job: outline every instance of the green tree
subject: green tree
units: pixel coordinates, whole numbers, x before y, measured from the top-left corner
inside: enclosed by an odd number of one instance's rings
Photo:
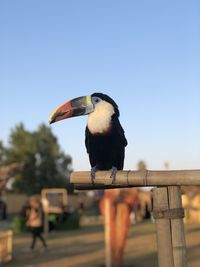
[[[4,146],[2,141],[0,139],[0,165],[3,164],[6,158],[6,150]]]
[[[71,170],[71,166],[72,160],[70,156],[65,154],[61,150],[56,138],[53,134],[50,127],[43,124],[39,126],[37,130],[33,132],[27,131],[22,123],[14,128],[11,132],[10,139],[10,145],[8,149],[7,156],[8,162],[24,162],[24,169],[20,174],[16,175],[15,180],[13,186],[14,190],[25,193],[29,194],[40,193],[41,189],[46,188],[51,188],[55,187],[60,188],[65,188],[69,186],[69,174]]]

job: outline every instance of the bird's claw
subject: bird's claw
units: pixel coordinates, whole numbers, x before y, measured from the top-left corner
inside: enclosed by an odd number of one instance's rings
[[[94,184],[95,177],[97,169],[97,167],[95,166],[91,168],[91,172],[90,176],[91,180],[91,183]]]
[[[110,178],[112,179],[112,182],[110,183],[114,184],[116,179],[117,168],[113,166],[111,170],[111,174]]]

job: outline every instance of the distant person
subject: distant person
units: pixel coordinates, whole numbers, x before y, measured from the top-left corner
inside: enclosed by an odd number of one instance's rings
[[[81,218],[84,214],[85,212],[85,206],[83,201],[82,200],[79,204],[79,208],[78,211]]]
[[[59,217],[59,221],[62,222],[66,222],[69,217],[71,214],[69,207],[70,206],[63,205],[62,208],[62,212],[60,216]]]
[[[42,209],[40,201],[36,197],[32,197],[30,201],[30,213],[29,211],[28,219],[26,224],[29,228],[30,227],[32,234],[32,242],[30,248],[31,249],[33,250],[35,248],[36,240],[39,239],[40,239],[44,248],[47,248],[47,245],[45,240],[43,236],[42,235]]]
[[[0,196],[0,215],[1,213],[0,217],[2,220],[6,220],[7,218],[7,207],[6,202],[3,196]]]

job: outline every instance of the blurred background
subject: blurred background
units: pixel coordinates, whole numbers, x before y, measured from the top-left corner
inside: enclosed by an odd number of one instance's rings
[[[79,117],[48,126],[48,115],[60,104],[73,98],[98,92],[108,94],[117,102],[120,112],[120,117],[128,142],[126,150],[125,169],[198,169],[200,156],[200,126],[199,122],[200,112],[199,100],[200,96],[200,1],[159,1],[155,0],[129,1],[95,1],[87,0],[63,1],[45,0],[41,1],[9,0],[0,2],[0,112],[1,116],[0,133],[0,189],[1,193],[0,216],[0,229],[4,230],[12,228],[17,233],[14,243],[14,260],[7,266],[42,266],[49,261],[43,253],[38,261],[32,254],[23,255],[24,249],[30,241],[25,224],[26,212],[22,214],[32,195],[42,200],[42,190],[47,188],[66,189],[63,194],[58,190],[47,197],[50,206],[59,208],[48,213],[48,229],[54,232],[48,238],[54,252],[51,261],[59,258],[61,266],[79,266],[80,262],[73,259],[71,255],[79,255],[81,250],[70,250],[77,241],[79,246],[84,235],[92,236],[90,245],[79,259],[88,266],[95,266],[96,259],[103,263],[103,231],[102,220],[98,207],[99,195],[94,192],[76,194],[69,182],[69,175],[74,170],[89,170],[90,166],[84,143],[87,117]],[[148,264],[156,265],[156,245],[152,245],[152,249],[147,256],[140,250],[131,253],[130,243],[133,247],[137,235],[148,237],[151,244],[155,244],[154,235],[154,226],[150,212],[151,193],[138,189],[137,194],[138,198],[133,208],[131,220],[133,225],[128,242],[126,254],[127,264],[137,266],[146,266],[145,259]],[[190,213],[186,219],[189,224],[187,229],[191,235],[188,240],[190,266],[198,266],[198,242],[194,240],[192,234],[198,235],[200,204],[198,188],[184,189],[186,206],[197,212],[194,216]],[[89,252],[93,247],[95,256],[89,260]],[[92,238],[93,233],[98,233],[96,243]],[[146,239],[141,239],[136,241],[143,246]],[[63,240],[63,231],[66,231],[67,240]],[[79,232],[71,233],[73,227]],[[191,202],[197,197],[194,206]]]

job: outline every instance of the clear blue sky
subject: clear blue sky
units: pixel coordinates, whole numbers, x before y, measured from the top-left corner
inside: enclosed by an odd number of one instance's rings
[[[105,92],[115,99],[119,106],[121,114],[121,122],[125,130],[129,144],[126,150],[125,168],[132,169],[136,167],[137,162],[141,159],[145,160],[149,169],[163,169],[163,161],[169,161],[172,169],[200,168],[200,35],[200,4],[199,0],[185,1],[156,1],[142,0],[134,1],[84,0],[64,1],[38,0],[22,1],[1,0],[0,5],[0,111],[1,115],[0,134],[0,139],[7,143],[10,129],[20,122],[24,123],[27,129],[35,130],[41,122],[47,123],[49,113],[58,105],[65,101],[78,96],[91,94],[95,91]],[[84,130],[86,122],[86,116],[65,121],[52,125],[53,132],[57,136],[62,149],[73,157],[73,167],[77,170],[85,170],[89,168],[88,160],[84,145]]]

